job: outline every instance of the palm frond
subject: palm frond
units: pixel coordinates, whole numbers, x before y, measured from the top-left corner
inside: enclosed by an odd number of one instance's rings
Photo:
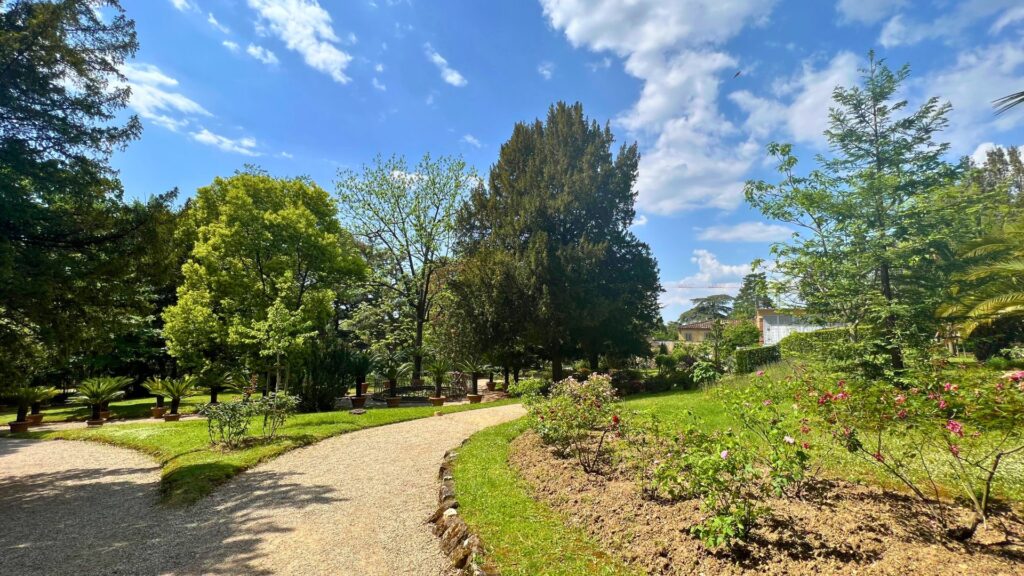
[[[1024,104],[1024,91],[1013,93],[995,100],[993,102],[996,115],[1001,114],[1019,105]]]

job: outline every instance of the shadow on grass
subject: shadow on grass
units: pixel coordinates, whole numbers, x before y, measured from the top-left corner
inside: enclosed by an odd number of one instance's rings
[[[291,478],[295,474],[256,471],[245,474],[243,486],[222,490],[201,505],[173,509],[156,506],[154,486],[156,467],[89,467],[87,462],[68,462],[68,470],[0,476],[0,515],[5,525],[0,534],[0,552],[6,566],[18,566],[19,575],[67,573],[194,574],[269,574],[274,572],[265,559],[273,552],[272,539],[292,530],[277,520],[297,514],[309,507],[342,501],[326,486],[300,484]],[[202,465],[191,470],[193,474],[215,475],[225,473],[216,465]]]

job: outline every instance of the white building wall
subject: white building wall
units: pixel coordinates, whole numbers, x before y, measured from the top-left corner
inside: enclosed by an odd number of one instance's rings
[[[797,332],[813,332],[825,328],[825,326],[806,323],[799,318],[791,315],[782,314],[764,315],[763,322],[763,341],[764,345],[773,345],[778,343],[782,339],[790,334]]]

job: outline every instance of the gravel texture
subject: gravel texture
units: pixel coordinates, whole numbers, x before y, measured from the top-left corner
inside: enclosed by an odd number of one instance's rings
[[[427,418],[345,434],[288,453],[244,473],[190,508],[172,509],[156,506],[160,467],[134,451],[85,442],[0,440],[0,555],[4,566],[20,575],[143,574],[241,574],[438,575],[448,574],[446,562],[425,520],[436,506],[436,472],[444,453],[478,430],[522,416],[522,406],[512,405]]]

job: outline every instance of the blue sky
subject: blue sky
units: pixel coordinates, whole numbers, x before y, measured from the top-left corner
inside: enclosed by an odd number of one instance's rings
[[[994,117],[990,100],[1024,88],[1024,7],[1019,0],[630,0],[121,0],[136,24],[142,49],[124,71],[133,87],[132,110],[143,118],[144,136],[113,159],[129,194],[142,197],[178,187],[184,195],[251,162],[279,176],[308,175],[330,191],[338,168],[357,168],[378,154],[461,154],[484,175],[516,122],[541,117],[554,100],[581,101],[588,116],[610,123],[620,141],[639,141],[642,154],[635,233],[653,247],[662,272],[664,317],[674,319],[694,296],[733,291],[752,260],[767,257],[770,243],[789,237],[785,227],[766,221],[742,203],[742,184],[748,178],[772,178],[763,147],[773,140],[794,142],[805,165],[827,148],[822,137],[831,90],[837,84],[852,86],[870,48],[894,65],[909,63],[913,72],[904,94],[913,105],[934,94],[954,104],[948,139],[954,156],[983,154],[986,147],[1022,145],[1022,111]]]

